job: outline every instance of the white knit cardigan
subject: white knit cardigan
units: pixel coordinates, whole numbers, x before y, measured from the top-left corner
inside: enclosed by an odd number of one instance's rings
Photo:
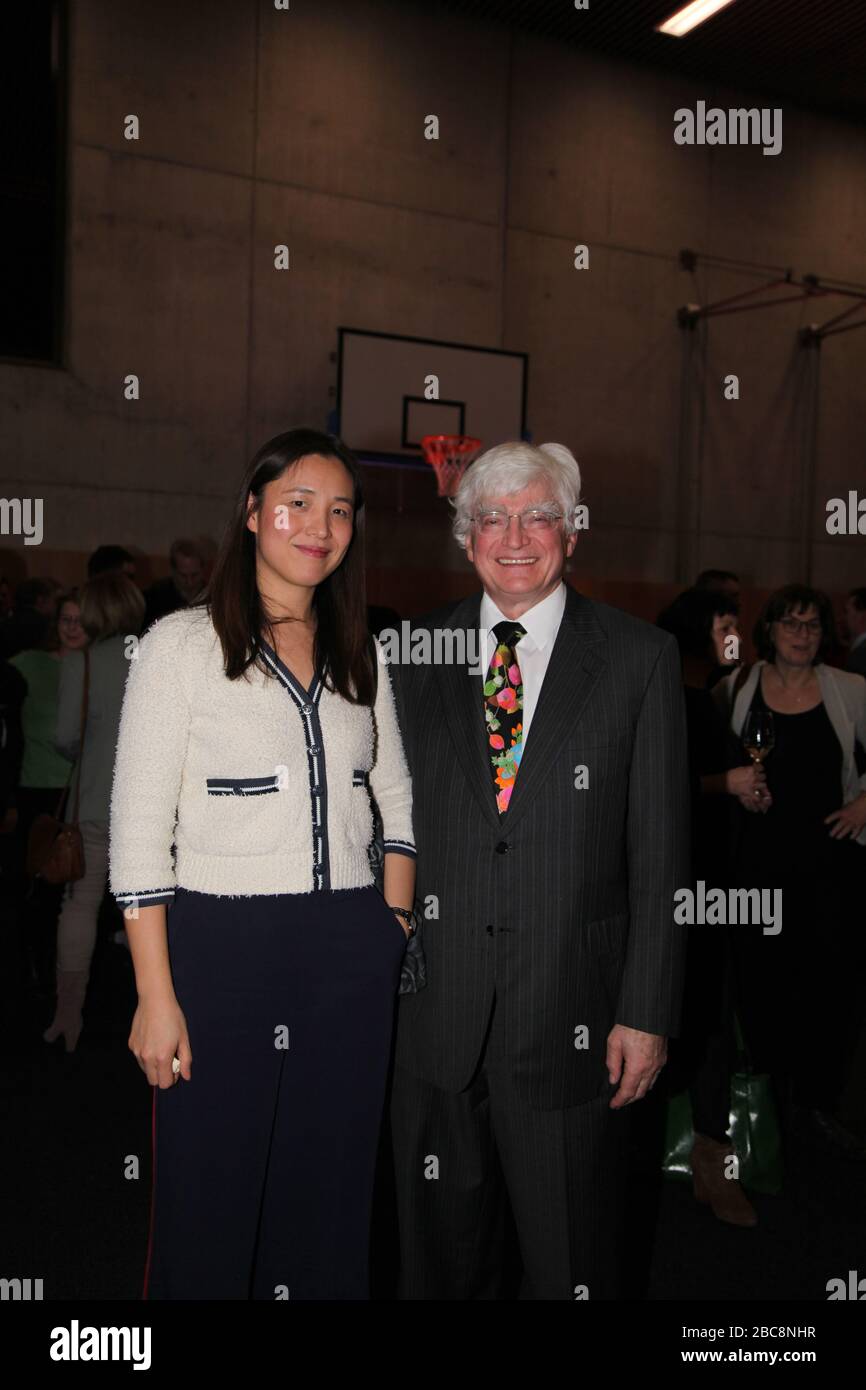
[[[373,831],[368,782],[382,816],[385,851],[414,855],[410,783],[387,668],[380,662],[374,709],[357,706],[326,690],[317,676],[308,692],[273,653],[269,653],[270,676],[255,668],[234,682],[226,678],[219,641],[206,610],[197,608],[167,615],[143,637],[127,678],[113,778],[110,827],[110,889],[123,907],[170,902],[176,885],[207,894],[235,896],[290,894],[365,886],[374,882],[367,852]]]

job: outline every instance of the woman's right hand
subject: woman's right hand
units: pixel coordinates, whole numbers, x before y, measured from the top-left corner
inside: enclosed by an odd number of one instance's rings
[[[185,1017],[175,997],[171,996],[140,1000],[133,1019],[128,1045],[146,1076],[150,1085],[157,1085],[162,1089],[168,1089],[182,1077],[190,1082],[192,1056]],[[181,1070],[176,1074],[172,1070],[172,1058],[178,1056]]]
[[[758,763],[729,769],[726,774],[726,786],[729,793],[737,797],[744,808],[750,811],[766,811],[772,803],[772,797],[768,790],[765,772],[762,765]]]

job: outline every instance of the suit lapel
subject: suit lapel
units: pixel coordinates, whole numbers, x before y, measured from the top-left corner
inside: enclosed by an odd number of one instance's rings
[[[554,644],[536,707],[508,810],[499,820],[504,833],[509,830],[530,804],[534,796],[548,783],[556,760],[561,758],[565,733],[577,724],[583,708],[607,663],[606,649],[607,639],[589,600],[569,587],[562,620]]]
[[[490,823],[499,826],[500,818],[496,805],[493,779],[489,764],[483,708],[481,676],[470,674],[467,666],[455,664],[439,666],[437,673],[438,685],[445,721],[456,750],[460,765],[483,814]],[[451,630],[479,630],[480,595],[475,595],[457,606],[447,624]],[[481,652],[481,664],[486,661],[486,651]]]

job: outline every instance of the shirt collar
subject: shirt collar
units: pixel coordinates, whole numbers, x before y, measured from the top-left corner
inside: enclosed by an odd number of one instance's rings
[[[565,584],[561,583],[547,597],[526,612],[517,621],[525,628],[526,636],[521,640],[520,647],[525,650],[542,650],[552,645],[558,632],[565,609],[567,593]],[[485,591],[481,601],[479,623],[480,627],[490,630],[500,621],[509,621]]]

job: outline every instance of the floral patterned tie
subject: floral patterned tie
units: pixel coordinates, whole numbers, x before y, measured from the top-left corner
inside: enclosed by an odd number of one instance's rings
[[[492,628],[497,643],[483,687],[485,718],[498,811],[503,815],[508,809],[522,753],[523,731],[522,719],[523,699],[523,681],[515,649],[525,630],[518,622],[504,620]]]

